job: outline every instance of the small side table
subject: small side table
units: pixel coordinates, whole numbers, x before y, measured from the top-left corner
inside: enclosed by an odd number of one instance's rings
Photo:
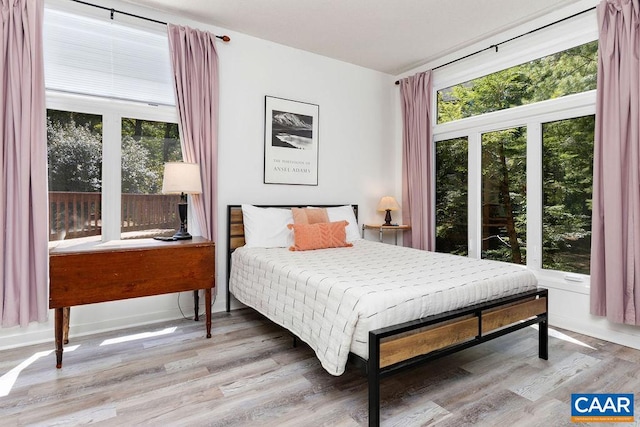
[[[383,243],[383,233],[388,230],[394,232],[395,238],[395,244],[397,244],[398,231],[406,231],[411,229],[410,225],[389,225],[391,226],[376,224],[363,224],[362,229],[362,236],[364,239],[365,229],[374,229],[379,230],[379,241]]]

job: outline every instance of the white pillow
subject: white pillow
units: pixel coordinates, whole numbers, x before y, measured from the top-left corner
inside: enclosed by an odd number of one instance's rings
[[[287,225],[293,223],[293,217],[290,209],[270,208],[261,208],[251,205],[247,205],[243,204],[242,206],[245,241],[245,246],[250,247],[262,247],[266,248],[281,247],[290,247],[294,244],[293,232],[287,228]]]
[[[330,223],[331,222],[345,220],[349,223],[346,227],[346,241],[351,242],[362,239],[357,221],[353,209],[352,205],[347,205],[343,206],[326,208]]]

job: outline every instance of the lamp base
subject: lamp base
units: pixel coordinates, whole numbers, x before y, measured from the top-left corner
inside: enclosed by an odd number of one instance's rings
[[[187,240],[192,239],[192,235],[191,235],[187,232],[181,229],[172,236],[172,239],[175,240]]]
[[[391,210],[387,208],[385,218],[385,222],[383,225],[387,226],[391,226],[392,225],[391,222],[392,221],[391,214]]]
[[[178,231],[173,235],[173,240],[185,240],[192,239],[192,237],[187,231],[187,198],[186,194],[182,193],[181,196],[181,201],[178,205],[180,222],[180,227]]]

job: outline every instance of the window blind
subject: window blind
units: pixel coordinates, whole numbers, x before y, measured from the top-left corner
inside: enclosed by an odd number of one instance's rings
[[[162,105],[175,105],[175,101],[167,35],[133,28],[110,21],[105,21],[45,8],[43,37],[44,41],[45,85],[48,90],[103,97]]]

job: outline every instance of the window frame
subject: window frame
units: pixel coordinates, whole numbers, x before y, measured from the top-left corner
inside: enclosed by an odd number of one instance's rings
[[[450,139],[464,137],[468,138],[468,257],[481,259],[482,217],[482,205],[481,134],[519,126],[527,127],[527,228],[527,268],[533,270],[540,280],[550,280],[559,288],[588,293],[590,281],[589,275],[542,269],[542,214],[543,210],[542,167],[542,123],[575,118],[595,114],[596,90],[584,92],[444,123],[437,124],[437,116],[432,114],[433,144]],[[598,36],[595,10],[499,46],[499,53],[491,50],[433,71],[432,111],[437,111],[437,94],[439,90],[558,52],[597,40]],[[431,210],[432,219],[435,227],[435,211]],[[435,207],[435,195],[431,204]],[[435,194],[435,180],[432,194]]]
[[[118,100],[50,91],[46,91],[46,108],[51,109],[101,115],[103,128],[102,141],[103,149],[102,166],[102,194],[101,198],[102,212],[102,241],[121,240],[121,172],[122,118],[131,118],[162,122],[179,123],[177,111],[175,106],[165,106]]]

